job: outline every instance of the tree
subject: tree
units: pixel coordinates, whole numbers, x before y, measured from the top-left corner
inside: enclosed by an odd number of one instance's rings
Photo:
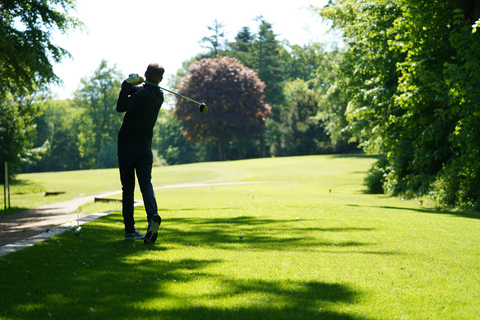
[[[39,149],[44,149],[44,154],[32,163],[22,166],[23,172],[37,172],[71,170],[80,169],[81,159],[79,149],[79,131],[78,120],[81,111],[75,108],[71,100],[56,100],[48,99],[41,105],[42,115],[34,120],[37,134],[35,139],[34,148]]]
[[[287,153],[290,155],[309,155],[323,153],[327,153],[330,148],[329,140],[324,130],[322,122],[316,117],[318,110],[318,96],[315,92],[300,84],[298,91],[293,96],[293,102],[287,120],[287,125],[290,130],[290,134],[284,138],[287,142]],[[296,82],[302,82],[299,78]]]
[[[8,162],[9,168],[9,175],[11,179],[15,173],[19,172],[22,163],[29,161],[32,155],[32,148],[36,133],[35,128],[34,119],[40,115],[39,98],[33,95],[13,95],[8,93],[0,97],[0,153],[1,167],[3,168],[4,162]],[[0,183],[4,184],[5,170],[0,170]]]
[[[104,151],[99,154],[100,150],[111,150],[116,141],[116,136],[120,127],[123,116],[115,111],[116,102],[120,88],[120,81],[122,76],[114,67],[109,67],[107,61],[103,60],[98,68],[91,77],[82,79],[80,87],[75,93],[75,103],[84,110],[83,118],[84,122],[87,126],[83,140],[85,148],[84,157],[96,160],[92,161],[98,165],[111,167],[117,165],[110,160],[97,158],[100,156],[109,154]],[[87,136],[93,136],[93,141]]]
[[[258,73],[258,77],[266,84],[265,91],[265,101],[272,105],[280,105],[284,102],[283,92],[284,70],[283,66],[286,62],[281,59],[281,47],[272,29],[272,25],[260,17],[260,22],[259,31],[253,43],[254,63],[254,70]]]
[[[270,107],[263,102],[265,84],[258,78],[254,71],[246,67],[238,60],[234,58],[218,56],[212,59],[203,59],[191,65],[187,76],[179,80],[178,93],[199,101],[203,101],[209,106],[209,112],[203,115],[199,113],[197,107],[187,100],[178,97],[174,113],[176,117],[182,120],[185,135],[188,141],[204,140],[208,143],[217,145],[219,154],[219,160],[226,160],[226,148],[228,143],[235,139],[239,141],[258,139],[262,136],[265,126],[265,120],[270,112]]]
[[[9,92],[22,92],[29,91],[38,86],[59,81],[53,70],[53,64],[59,62],[70,53],[51,42],[51,32],[57,30],[63,33],[81,26],[80,22],[75,18],[69,15],[69,12],[75,9],[75,1],[67,0],[18,0],[14,1],[0,0],[0,27],[2,31],[0,35],[0,93]]]
[[[162,108],[158,121],[157,119],[157,124],[154,129],[155,130],[153,139],[152,148],[156,150],[160,158],[162,158],[170,165],[182,164],[195,162],[197,160],[195,155],[194,144],[188,141],[182,133],[182,125],[181,121],[173,116],[173,110],[163,110]]]
[[[229,54],[239,60],[246,66],[253,69],[254,68],[253,55],[253,47],[254,35],[250,31],[249,27],[243,27],[238,33],[235,38],[235,42],[229,43],[230,50]]]
[[[21,162],[30,157],[34,136],[33,119],[39,115],[37,106],[31,103],[35,91],[40,91],[45,84],[60,81],[53,71],[53,63],[59,62],[69,54],[66,50],[52,43],[51,36],[53,31],[67,32],[68,30],[78,28],[82,24],[76,19],[68,15],[75,7],[75,1],[65,0],[35,0],[31,1],[23,0],[12,1],[0,0],[0,65],[0,138],[1,142],[0,163],[9,162],[10,174],[18,172]],[[1,169],[0,176],[2,184],[4,173]]]
[[[370,178],[377,177],[385,192],[391,194],[430,195],[442,204],[459,206],[465,208],[480,208],[480,165],[478,161],[480,145],[476,136],[480,113],[477,105],[480,100],[478,50],[480,37],[471,31],[471,25],[478,17],[478,11],[464,11],[473,2],[456,0],[427,2],[416,0],[390,1],[386,0],[368,1],[333,1],[321,11],[323,16],[332,19],[334,26],[342,28],[347,47],[342,60],[338,84],[349,102],[346,112],[350,127],[365,148],[375,149],[381,153],[381,159],[370,172],[368,185],[377,186]]]
[[[213,58],[223,51],[225,44],[225,39],[224,24],[219,22],[215,19],[213,22],[213,26],[209,26],[207,27],[209,31],[213,31],[213,34],[210,36],[203,37],[200,42],[201,44],[205,43],[207,44],[202,46],[210,49],[213,54]]]
[[[321,65],[327,54],[324,49],[324,46],[320,43],[312,43],[304,46],[294,45],[288,45],[289,49],[288,58],[285,59],[287,62],[285,66],[285,72],[288,78],[292,80],[299,79],[306,81],[313,81],[317,76],[317,70]],[[318,79],[321,81],[324,79]]]
[[[341,76],[343,71],[342,59],[344,51],[335,49],[323,54],[316,70],[314,80],[312,80],[314,90],[319,96],[319,106],[318,113],[316,117],[324,122],[324,128],[334,153],[341,153],[358,149],[358,139],[351,137],[355,134],[350,128],[346,112],[349,101],[345,89],[349,89],[347,83]]]
[[[331,153],[333,149],[329,138],[324,128],[325,124],[323,120],[317,116],[318,108],[319,94],[310,88],[308,82],[297,78],[296,80],[287,82],[284,88],[284,93],[288,107],[283,109],[279,122],[267,122],[271,131],[269,137],[270,153],[275,156],[310,155],[314,154]]]

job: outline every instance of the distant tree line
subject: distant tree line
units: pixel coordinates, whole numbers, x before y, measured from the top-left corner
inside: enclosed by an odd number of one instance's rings
[[[42,103],[41,114],[34,121],[36,132],[33,142],[34,149],[38,157],[24,163],[22,167],[24,172],[37,171],[55,171],[100,168],[111,168],[117,166],[116,143],[116,137],[122,121],[122,115],[116,112],[115,108],[122,79],[122,75],[116,70],[115,66],[108,66],[107,61],[103,60],[91,76],[81,79],[79,87],[74,94],[73,99],[63,100],[47,99]]]
[[[213,34],[200,40],[209,51],[193,57],[180,69],[172,86],[179,92],[210,104],[210,111],[205,115],[200,115],[196,106],[187,100],[179,99],[175,101],[175,109],[162,109],[155,131],[153,146],[158,162],[169,165],[204,161],[231,160],[269,156],[307,155],[342,152],[356,150],[356,143],[350,143],[348,135],[334,135],[328,120],[322,113],[321,98],[332,83],[335,60],[340,56],[337,50],[325,50],[324,46],[318,43],[301,46],[278,42],[269,22],[259,18],[259,32],[253,35],[245,26],[237,35],[234,42],[228,42],[224,37],[223,26],[216,21],[214,26],[208,28]],[[40,114],[34,121],[36,129],[32,150],[36,150],[37,157],[32,157],[22,164],[22,172],[68,170],[116,167],[116,135],[121,123],[122,115],[115,112],[116,101],[123,76],[105,60],[93,74],[82,79],[73,99],[63,100],[47,99],[41,103]],[[190,67],[196,66],[200,73],[192,83],[185,84]],[[222,86],[220,79],[232,78],[228,85]],[[217,79],[209,85],[209,80],[214,74]],[[210,123],[207,129],[206,124],[207,118]],[[195,121],[185,121],[186,117]]]
[[[323,98],[335,80],[335,66],[342,52],[335,48],[327,48],[319,43],[312,43],[302,46],[278,41],[270,23],[258,17],[259,28],[257,33],[253,33],[248,27],[243,27],[237,34],[233,42],[226,39],[223,24],[215,20],[212,26],[207,28],[213,33],[200,41],[208,51],[195,56],[184,64],[177,74],[175,87],[182,88],[184,79],[188,77],[189,67],[200,61],[207,63],[208,59],[215,59],[222,56],[235,58],[244,66],[254,71],[265,85],[263,101],[271,110],[266,118],[263,130],[253,137],[246,134],[228,140],[223,144],[225,159],[229,160],[267,156],[282,156],[338,153],[357,150],[358,142],[350,141],[351,135],[347,132],[340,132],[337,118],[328,116],[329,111],[323,103]],[[180,118],[164,114],[164,123],[175,131],[166,132],[163,126],[156,127],[163,132],[156,135],[159,153],[169,165],[197,161],[210,161],[222,159],[218,152],[218,144],[213,145],[182,136],[183,126]],[[249,132],[249,123],[243,123],[245,133]],[[202,135],[203,140],[209,140],[208,136]],[[340,116],[343,122],[345,117]]]

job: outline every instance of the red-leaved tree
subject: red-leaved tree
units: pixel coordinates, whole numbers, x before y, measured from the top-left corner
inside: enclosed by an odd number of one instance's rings
[[[226,145],[234,139],[238,141],[248,141],[252,139],[259,139],[260,156],[264,156],[264,139],[265,121],[271,110],[270,106],[264,103],[264,91],[265,85],[258,77],[254,71],[246,67],[236,58],[218,56],[214,58],[210,58],[199,60],[190,66],[187,76],[180,79],[178,87],[178,92],[183,95],[205,103],[210,110],[205,114],[200,113],[197,105],[188,100],[177,97],[174,113],[177,118],[181,119],[185,137],[190,141],[197,141],[202,140],[209,144],[214,144],[218,146],[220,160],[226,160]]]

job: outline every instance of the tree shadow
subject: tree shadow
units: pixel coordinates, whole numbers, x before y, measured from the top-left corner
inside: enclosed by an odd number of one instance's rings
[[[376,155],[361,153],[346,153],[344,154],[337,154],[330,156],[333,158],[351,158],[368,159],[378,159],[379,157],[380,156]]]
[[[12,206],[6,210],[5,211],[4,204],[5,203],[1,203],[2,210],[1,208],[0,211],[0,217],[12,215],[14,215],[13,214],[29,209],[25,207],[13,206]]]
[[[412,208],[397,206],[369,206],[361,205],[363,206],[352,204],[347,204],[347,206],[356,207],[382,208],[384,209],[393,210],[413,211],[415,212],[428,214],[445,215],[471,219],[480,219],[480,213],[475,212],[455,211],[446,210],[440,209],[432,209],[423,207],[416,208]]]
[[[232,245],[248,247],[253,250],[279,250],[287,244],[300,250],[316,247],[332,250],[334,245],[346,247],[368,245],[356,242],[335,244],[317,239],[303,239],[304,234],[317,229],[299,227],[292,231],[291,220],[261,219],[247,216],[230,218],[196,219],[176,218],[167,220],[162,226],[160,244],[145,245],[140,241],[123,241],[123,223],[118,223],[121,216],[119,212],[102,218],[93,224],[84,225],[81,235],[76,236],[72,230],[32,248],[27,248],[0,260],[0,287],[9,289],[9,295],[2,295],[0,302],[0,317],[13,318],[64,319],[107,318],[134,319],[256,319],[333,319],[356,320],[364,317],[332,311],[335,304],[354,303],[360,299],[361,293],[344,284],[311,281],[256,278],[243,279],[213,270],[228,262],[221,257],[179,258],[170,255],[168,248],[172,244],[188,247],[193,243],[233,250]],[[263,235],[247,235],[244,241],[231,237],[238,233],[227,226],[256,229],[260,227],[273,230]],[[179,232],[175,224],[191,224],[191,232]],[[355,228],[329,228],[328,232],[355,232]],[[286,237],[282,235],[288,229],[294,237]]]
[[[173,238],[177,245],[188,246],[202,244],[217,248],[230,249],[232,244],[240,244],[247,248],[258,250],[278,250],[276,249],[299,251],[319,250],[330,247],[364,247],[372,245],[366,242],[350,241],[334,241],[324,237],[315,237],[311,234],[317,232],[320,236],[324,231],[333,232],[371,231],[373,229],[357,228],[332,228],[326,229],[309,227],[301,223],[309,222],[309,219],[265,219],[249,216],[238,216],[229,218],[197,218],[193,219],[185,218],[170,218],[162,221],[161,236],[169,241]],[[177,225],[190,225],[190,229],[185,231],[175,227]],[[299,227],[291,227],[292,221]],[[241,233],[244,239],[238,238]]]

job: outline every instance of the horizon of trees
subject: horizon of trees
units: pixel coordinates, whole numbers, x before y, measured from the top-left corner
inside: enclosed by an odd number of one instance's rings
[[[153,147],[157,154],[157,161],[164,164],[176,164],[206,161],[227,160],[271,156],[303,155],[329,153],[356,149],[356,144],[350,144],[344,139],[338,138],[332,143],[324,125],[325,121],[317,116],[320,93],[317,89],[329,86],[315,78],[319,74],[326,74],[323,78],[331,80],[327,75],[331,71],[336,52],[326,52],[322,44],[316,43],[302,47],[278,42],[270,24],[262,19],[259,23],[258,34],[251,33],[247,26],[241,29],[232,43],[224,40],[223,24],[214,20],[215,26],[209,27],[213,35],[202,39],[208,51],[192,57],[178,72],[174,86],[180,90],[182,77],[186,76],[191,65],[204,59],[222,57],[235,58],[240,64],[234,70],[244,67],[255,71],[261,81],[265,82],[264,101],[265,107],[275,113],[265,117],[261,132],[254,134],[239,134],[220,143],[211,144],[212,136],[204,135],[205,139],[189,139],[179,117],[174,117],[174,110],[161,110],[153,141]],[[39,155],[21,167],[24,172],[116,167],[116,136],[122,117],[115,112],[115,105],[122,76],[113,66],[109,66],[107,61],[101,61],[99,68],[93,74],[82,79],[73,99],[59,100],[47,99],[42,106],[42,115],[36,118],[37,132],[33,146]],[[177,105],[191,102],[178,100]],[[194,90],[186,96],[196,96]],[[209,117],[213,111],[199,118]]]

